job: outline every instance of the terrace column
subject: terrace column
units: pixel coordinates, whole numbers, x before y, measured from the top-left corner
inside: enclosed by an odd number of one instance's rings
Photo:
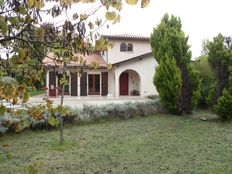
[[[49,89],[49,70],[47,70],[46,75],[46,88]],[[48,96],[48,94],[49,90],[46,90],[46,96]]]
[[[115,96],[118,97],[119,97],[119,76],[117,72],[115,72],[115,89],[114,87],[115,91]]]
[[[81,89],[80,91],[81,87],[80,78],[80,73],[78,73],[77,78],[77,96],[80,96],[81,93]]]

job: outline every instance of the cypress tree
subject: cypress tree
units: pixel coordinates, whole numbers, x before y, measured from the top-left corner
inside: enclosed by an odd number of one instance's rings
[[[169,19],[169,14],[165,14],[160,23],[153,31],[151,35],[150,42],[153,54],[155,58],[159,64],[159,69],[164,68],[171,65],[174,70],[173,59],[175,64],[179,71],[175,70],[170,72],[163,70],[159,70],[159,74],[156,71],[154,79],[159,79],[161,80],[154,80],[154,84],[156,87],[159,93],[162,105],[169,111],[173,113],[187,114],[191,113],[192,109],[196,106],[200,93],[199,87],[200,83],[198,77],[192,70],[190,66],[191,56],[190,46],[188,44],[188,37],[186,37],[184,32],[180,29],[182,27],[180,18],[178,18],[172,15]],[[164,86],[168,86],[173,80],[172,84],[177,83],[175,77],[181,75],[181,80],[177,84],[179,91],[174,90],[170,89],[166,91]],[[167,97],[171,94],[176,97],[174,106],[177,107],[175,111],[167,107],[167,103],[174,103]],[[172,75],[173,79],[169,79],[169,83],[165,78],[167,77],[166,73],[177,73]],[[172,59],[167,61],[166,59]],[[167,65],[161,65],[165,63]],[[159,92],[162,91],[162,94]],[[164,88],[161,90],[160,88]]]
[[[156,87],[160,97],[160,100],[164,108],[165,108],[170,112],[175,114],[179,114],[180,112],[179,94],[180,92],[182,81],[181,77],[181,73],[179,69],[176,65],[176,61],[173,59],[168,57],[165,59],[160,61],[159,65],[156,69],[156,71],[153,82],[156,84]]]

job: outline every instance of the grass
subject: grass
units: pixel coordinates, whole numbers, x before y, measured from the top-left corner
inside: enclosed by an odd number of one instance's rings
[[[29,90],[29,93],[31,97],[33,96],[40,95],[46,93],[42,90]]]
[[[104,174],[108,173],[121,174],[133,174],[176,173],[180,174],[193,173],[215,173],[232,174],[232,128],[231,123],[226,123],[202,121],[188,117],[167,116],[161,115],[160,116],[140,117],[127,120],[101,121],[91,124],[71,126],[66,127],[64,134],[66,142],[60,146],[58,142],[59,136],[59,130],[45,131],[29,131],[14,135],[6,135],[0,138],[0,174],[28,173],[55,174],[79,174]]]

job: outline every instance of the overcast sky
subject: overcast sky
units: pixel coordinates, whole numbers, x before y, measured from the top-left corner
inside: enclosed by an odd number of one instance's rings
[[[121,18],[121,22],[114,25],[110,25],[109,30],[104,27],[98,30],[102,34],[132,34],[145,36],[149,36],[155,27],[160,23],[161,19],[165,13],[172,14],[181,18],[183,31],[189,36],[189,44],[191,45],[192,55],[193,59],[201,55],[202,45],[202,40],[206,39],[210,39],[210,40],[220,32],[224,35],[228,36],[232,36],[232,0],[150,0],[149,6],[143,9],[141,8],[139,3],[135,6],[124,4],[122,11],[120,12]],[[95,5],[91,4],[82,4],[78,3],[77,5],[72,7],[72,12],[78,12],[79,14],[86,11],[86,9],[90,10],[95,8],[97,3]],[[46,21],[46,19],[51,22],[64,21],[61,16],[53,21],[51,18],[44,16],[44,20]],[[100,15],[101,16],[105,15],[101,11],[94,16],[95,20]],[[55,3],[48,3],[45,7],[45,9],[53,6]],[[69,13],[70,17],[73,14]],[[62,17],[66,18],[65,16]]]
[[[109,30],[103,29],[100,30],[101,33],[114,34],[135,34],[139,35],[150,36],[151,32],[153,31],[153,27],[155,27],[159,24],[161,19],[165,13],[173,14],[180,17],[182,22],[182,26],[184,31],[189,37],[189,43],[191,46],[192,53],[192,58],[198,57],[201,53],[201,45],[203,39],[211,39],[215,36],[220,32],[225,35],[232,35],[232,0],[151,0],[150,4],[146,9],[141,9],[138,3],[136,7],[127,5],[126,4],[121,12],[122,19],[120,23],[112,26],[111,25]]]

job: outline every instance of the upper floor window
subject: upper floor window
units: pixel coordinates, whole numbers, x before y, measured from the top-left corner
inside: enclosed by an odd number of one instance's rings
[[[125,43],[121,43],[120,48],[121,53],[122,52],[126,52],[127,51],[127,47]]]
[[[130,42],[129,44],[128,42],[127,51],[133,51],[133,46]]]

